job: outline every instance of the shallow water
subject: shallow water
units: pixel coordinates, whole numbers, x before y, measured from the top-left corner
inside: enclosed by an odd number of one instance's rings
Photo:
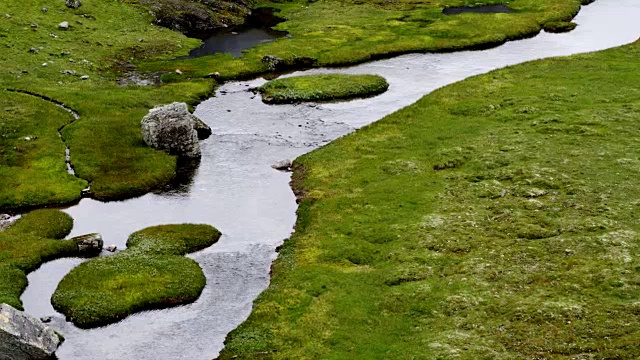
[[[216,245],[189,256],[199,262],[207,278],[206,288],[195,303],[177,308],[139,313],[117,324],[91,330],[79,330],[52,309],[49,299],[59,280],[82,259],[62,259],[48,263],[29,275],[30,285],[22,296],[27,313],[37,316],[53,316],[52,326],[64,335],[66,340],[57,353],[60,359],[177,359],[202,360],[214,358],[222,348],[225,335],[246,319],[256,296],[268,286],[270,264],[276,256],[275,249],[293,230],[297,205],[289,184],[290,174],[270,169],[271,164],[282,159],[294,158],[412,103],[437,88],[490,70],[539,58],[598,50],[632,42],[640,36],[640,3],[636,0],[601,0],[583,9],[575,20],[579,25],[575,31],[564,34],[541,34],[534,38],[509,43],[491,50],[442,54],[414,54],[342,69],[313,69],[303,73],[369,73],[384,76],[390,84],[389,90],[380,96],[348,102],[317,105],[266,105],[247,89],[265,82],[261,79],[223,84],[214,97],[197,106],[196,114],[212,127],[214,135],[202,143],[203,160],[191,179],[165,193],[154,193],[126,201],[105,203],[87,199],[65,210],[76,219],[72,236],[93,232],[101,232],[107,244],[115,244],[123,248],[130,233],[148,226],[169,223],[208,223],[220,229],[224,235]]]
[[[186,58],[194,58],[221,53],[229,53],[236,57],[242,56],[242,51],[258,45],[270,42],[282,37],[287,36],[288,32],[273,30],[272,27],[285,20],[276,16],[278,9],[268,8],[261,8],[253,10],[251,15],[247,19],[245,24],[229,28],[216,30],[206,34],[201,34],[197,37],[203,39],[203,44],[198,48],[191,50]]]

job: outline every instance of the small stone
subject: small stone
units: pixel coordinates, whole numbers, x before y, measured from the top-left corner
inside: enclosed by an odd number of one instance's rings
[[[178,69],[176,69],[175,72],[176,74],[181,75],[182,75],[182,71]]]
[[[73,70],[63,70],[62,69],[61,74],[68,75],[75,75],[76,72]]]
[[[48,8],[44,7],[40,10],[43,12],[47,12],[48,10]]]
[[[84,75],[80,77],[81,80],[85,80],[89,79],[89,76],[88,75]]]
[[[59,29],[66,30],[69,28],[69,23],[66,21],[64,21],[60,23],[59,22],[58,27]]]
[[[78,248],[78,251],[82,253],[98,253],[102,250],[103,246],[103,241],[101,235],[97,233],[93,233],[85,235],[76,237],[69,240],[75,242]]]
[[[34,53],[35,54],[39,52],[39,50],[35,48],[32,47],[28,52],[30,53]]]
[[[287,159],[279,161],[278,162],[270,166],[273,168],[277,170],[290,171],[292,166],[293,165],[291,160]]]
[[[36,28],[39,26],[37,24],[33,23],[29,26],[31,26],[31,28]]]
[[[110,252],[115,252],[117,250],[117,246],[115,245],[110,245],[105,249]]]
[[[144,42],[144,39],[140,38],[136,40],[139,42]]]
[[[569,249],[565,249],[565,255],[569,256],[573,254],[574,252],[573,250]]]
[[[63,51],[62,53],[61,51],[61,56],[66,56],[70,55],[70,52],[68,51]]]
[[[82,2],[79,0],[66,0],[65,3],[68,8],[76,9],[82,6]]]
[[[40,320],[41,321],[44,323],[50,323],[52,321],[52,317],[50,316],[44,316],[46,317],[41,317]]]
[[[53,38],[57,38],[59,37],[55,34],[51,33],[48,35]]]
[[[236,32],[231,32],[232,35],[238,35],[238,33]]]
[[[27,137],[29,136],[23,138],[25,142],[26,141],[30,141],[31,139],[31,137]]]
[[[5,14],[5,17],[9,19],[11,18],[11,15],[7,14]]]

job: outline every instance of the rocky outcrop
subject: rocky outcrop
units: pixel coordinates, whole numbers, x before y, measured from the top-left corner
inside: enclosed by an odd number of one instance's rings
[[[75,9],[80,8],[78,7],[82,6],[82,2],[79,0],[66,0],[66,2],[65,3],[68,8]]]
[[[45,325],[39,320],[33,317],[15,309],[10,306],[5,304],[0,304],[0,360],[40,360],[51,359],[53,354],[56,350],[60,343],[60,338],[52,329]]]
[[[249,1],[243,0],[210,1],[204,0],[141,0],[141,4],[147,7],[155,18],[154,24],[196,36],[213,30],[241,24],[244,22],[245,17],[251,13],[248,5]]]
[[[187,158],[199,158],[201,155],[198,132],[194,127],[196,120],[202,122],[189,112],[186,103],[176,103],[171,104],[158,107],[150,110],[148,114],[143,118],[141,123],[143,140],[150,146],[156,149],[165,150],[172,154]]]
[[[101,252],[104,244],[103,240],[101,235],[97,233],[90,234],[79,236],[69,239],[77,244],[78,250],[81,254],[93,254]]]

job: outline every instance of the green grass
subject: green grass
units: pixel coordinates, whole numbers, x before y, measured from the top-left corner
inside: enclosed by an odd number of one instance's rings
[[[412,51],[449,51],[495,44],[537,33],[545,23],[570,20],[578,11],[581,0],[512,0],[508,5],[516,11],[511,14],[467,14],[448,16],[441,14],[442,7],[464,4],[461,0],[383,2],[378,0],[352,1],[344,0],[292,1],[275,4],[257,1],[256,6],[276,6],[288,20],[278,25],[278,29],[289,31],[292,36],[253,48],[239,59],[227,54],[184,60],[170,60],[199,45],[199,41],[151,24],[154,20],[148,9],[134,1],[87,1],[77,10],[67,9],[64,4],[38,0],[23,3],[1,0],[3,14],[0,18],[0,45],[3,55],[0,59],[0,81],[2,87],[29,91],[61,102],[79,112],[80,119],[65,127],[63,132],[77,175],[89,183],[94,197],[104,200],[121,199],[141,194],[168,182],[176,173],[176,157],[148,148],[141,139],[139,120],[155,105],[183,101],[193,105],[210,94],[216,82],[200,77],[218,71],[223,79],[255,76],[269,70],[261,60],[264,55],[275,55],[294,67],[300,59],[311,59],[314,66],[350,64]],[[0,191],[0,208],[16,208],[64,203],[78,200],[81,180],[69,178],[60,160],[53,157],[63,145],[55,136],[41,137],[36,150],[20,155],[12,153],[16,138],[0,138],[2,153],[2,179],[18,185],[19,191],[13,194]],[[35,132],[33,127],[46,112],[52,115],[39,130],[50,135],[62,124],[72,120],[46,104],[34,108],[37,99],[3,93],[0,98],[5,108],[20,108],[12,114],[3,114],[2,122],[30,124],[20,128],[25,133]],[[158,87],[119,87],[114,80],[135,63],[138,71],[171,73],[166,84]],[[69,30],[59,30],[57,24],[67,20],[71,25]],[[6,153],[12,156],[15,165],[6,165]],[[217,14],[231,17],[238,15],[231,11]],[[175,75],[175,69],[183,70],[183,76]],[[89,75],[89,80],[80,80],[81,75]],[[62,74],[66,70],[75,71],[72,75]],[[227,6],[221,2],[213,5]]]
[[[388,84],[383,77],[375,75],[322,74],[318,75],[309,75],[297,76],[273,80],[255,89],[262,94],[263,102],[280,104],[285,103],[293,103],[313,101],[332,101],[373,96],[382,93],[388,89]]]
[[[72,115],[53,104],[29,95],[4,91],[0,91],[0,203],[5,208],[11,208],[35,206],[43,204],[61,204],[70,202],[78,198],[82,189],[87,186],[87,182],[67,173],[65,161],[65,146],[57,130],[73,121]]]
[[[303,192],[296,232],[284,245],[272,269],[272,284],[257,300],[250,318],[229,336],[220,359],[637,359],[640,330],[640,224],[640,186],[637,180],[640,169],[640,92],[637,85],[640,74],[640,42],[596,53],[537,61],[502,69],[442,88],[404,109],[298,159],[293,186]]]
[[[5,303],[22,310],[22,304],[19,297],[28,284],[26,274],[36,269],[43,263],[60,257],[77,255],[77,245],[72,241],[60,241],[70,232],[73,226],[73,220],[69,215],[57,210],[37,210],[24,215],[12,226],[0,233],[0,303]]]
[[[573,22],[568,22],[564,21],[566,22],[550,22],[544,25],[543,29],[547,32],[555,33],[559,33],[568,32],[574,30],[577,26],[577,24]]]
[[[94,259],[81,264],[64,277],[52,297],[52,303],[55,309],[66,315],[68,319],[78,326],[84,328],[100,326],[116,322],[133,313],[144,310],[168,307],[192,302],[197,299],[205,285],[205,278],[198,264],[184,255],[207,247],[215,243],[221,235],[214,227],[206,225],[183,224],[181,225],[164,225],[147,228],[134,233],[129,237],[126,250],[114,255]]]

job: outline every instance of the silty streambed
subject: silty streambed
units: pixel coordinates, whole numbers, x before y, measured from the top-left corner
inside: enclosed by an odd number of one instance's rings
[[[389,91],[377,97],[349,102],[317,105],[286,105],[268,106],[246,89],[263,84],[263,79],[223,84],[214,97],[197,106],[196,114],[212,127],[214,135],[202,143],[203,158],[190,183],[162,193],[153,193],[123,202],[101,203],[88,198],[65,210],[76,219],[72,236],[90,232],[101,232],[107,243],[123,248],[129,233],[148,226],[169,223],[209,223],[220,229],[224,235],[216,245],[189,256],[199,262],[207,278],[206,288],[195,303],[177,308],[144,312],[131,316],[120,323],[92,330],[79,330],[52,309],[49,299],[59,280],[83,259],[63,259],[50,262],[28,276],[30,284],[22,297],[27,312],[36,316],[53,316],[52,326],[67,338],[57,353],[60,359],[178,359],[201,360],[214,358],[222,348],[225,335],[248,317],[255,297],[268,286],[270,264],[276,256],[275,250],[292,232],[295,221],[296,202],[289,185],[290,175],[271,169],[269,165],[284,158],[294,158],[412,103],[436,88],[494,69],[538,58],[598,50],[632,42],[640,35],[640,3],[635,0],[600,0],[582,9],[575,21],[580,25],[575,31],[564,34],[541,34],[534,38],[509,43],[490,50],[441,54],[414,54],[342,69],[314,69],[303,73],[369,73],[384,76],[390,84]]]

